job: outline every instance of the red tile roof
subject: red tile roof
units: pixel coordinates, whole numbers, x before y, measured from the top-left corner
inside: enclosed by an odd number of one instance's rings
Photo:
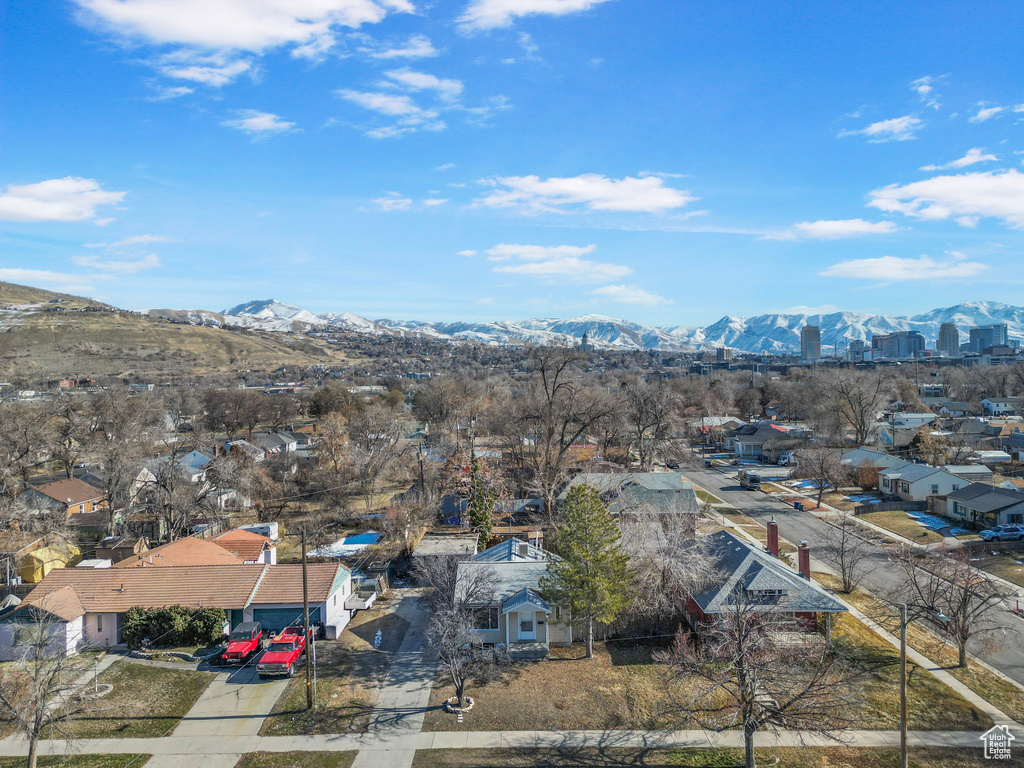
[[[233,529],[214,538],[212,542],[245,561],[256,562],[271,542],[269,538],[244,529]]]
[[[31,487],[32,489],[59,502],[67,504],[79,504],[90,501],[97,501],[103,497],[103,491],[77,478],[70,478]]]
[[[302,567],[298,564],[280,564],[270,566],[256,593],[254,602],[263,603],[293,603],[302,601]],[[308,593],[310,602],[325,602],[331,594],[331,587],[340,570],[348,571],[342,565],[331,563],[315,563],[308,565]]]
[[[196,565],[241,565],[244,559],[211,541],[190,537],[186,537],[125,559],[115,564],[114,568],[141,567],[189,566]]]

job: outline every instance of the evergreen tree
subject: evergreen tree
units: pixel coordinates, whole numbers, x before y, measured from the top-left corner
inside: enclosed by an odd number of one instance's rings
[[[468,501],[468,513],[471,527],[479,534],[479,543],[478,547],[481,551],[486,548],[492,534],[493,524],[493,511],[497,498],[497,494],[493,485],[486,476],[478,458],[473,456],[470,463],[470,481]]]
[[[551,562],[539,588],[552,602],[569,607],[572,622],[586,628],[586,658],[593,658],[594,622],[611,623],[627,603],[628,557],[620,547],[621,534],[617,524],[595,488],[579,484],[569,490],[562,516],[563,521],[556,530],[553,549],[562,558]]]

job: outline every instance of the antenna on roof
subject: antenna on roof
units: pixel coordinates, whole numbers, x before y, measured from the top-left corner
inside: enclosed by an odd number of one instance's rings
[[[121,584],[118,591],[120,592],[124,592],[125,590],[124,584],[122,582]]]

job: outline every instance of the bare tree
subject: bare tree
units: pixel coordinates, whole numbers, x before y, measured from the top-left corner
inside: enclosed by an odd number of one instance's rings
[[[620,523],[622,534],[621,547],[630,556],[631,570],[631,598],[630,613],[648,615],[682,622],[688,596],[701,592],[718,577],[707,537],[695,535],[696,515],[641,510],[625,516]]]
[[[47,444],[48,422],[48,414],[35,405],[21,402],[0,401],[0,480],[3,484],[5,493],[12,498],[20,491],[39,455],[41,448]]]
[[[424,558],[415,565],[415,576],[426,588],[426,597],[431,613],[426,635],[429,646],[447,673],[454,687],[457,707],[464,703],[466,684],[486,661],[473,648],[479,641],[477,630],[481,617],[494,609],[493,604],[496,579],[491,567],[475,564],[461,568],[458,560],[448,557]]]
[[[631,381],[625,382],[622,391],[625,402],[625,416],[631,430],[632,443],[637,452],[641,470],[649,471],[655,456],[662,445],[670,438],[674,415],[678,404],[677,398],[670,388],[659,380],[652,382],[637,377]]]
[[[838,571],[842,584],[842,592],[849,593],[856,589],[870,565],[869,559],[872,551],[872,544],[856,532],[857,524],[850,520],[848,514],[840,513],[838,522],[828,521],[829,525],[824,534],[825,545],[822,551],[822,558]]]
[[[561,347],[537,347],[530,351],[535,373],[525,387],[513,393],[507,401],[496,405],[494,424],[497,433],[502,435],[511,455],[530,471],[533,482],[542,495],[549,516],[553,515],[556,490],[564,480],[570,448],[590,432],[604,418],[616,410],[615,399],[604,390],[586,386],[577,368],[580,357],[577,351]]]
[[[15,634],[16,659],[0,665],[0,715],[11,722],[28,743],[27,768],[36,768],[39,742],[44,732],[56,733],[71,742],[73,736],[63,725],[82,710],[82,705],[72,697],[75,679],[84,671],[85,666],[80,658],[67,653],[66,623],[48,610],[48,606],[56,611],[58,599],[51,595],[43,599],[38,606],[26,606],[18,609],[20,621],[11,621],[7,625]]]
[[[878,414],[890,399],[892,392],[891,382],[884,370],[858,371],[843,369],[835,369],[819,375],[812,380],[812,387],[817,393],[815,410],[825,423],[835,420],[836,428],[852,430],[856,445],[863,445],[870,435]]]
[[[395,412],[379,404],[373,404],[349,421],[349,435],[351,447],[351,460],[357,486],[363,496],[367,509],[371,509],[380,478],[390,469],[393,469],[401,453],[400,441],[402,436],[401,425]]]
[[[908,549],[897,551],[892,560],[903,576],[899,587],[892,595],[892,602],[907,603],[909,615],[933,628],[937,633],[953,642],[958,651],[958,667],[967,667],[967,644],[973,640],[990,640],[1000,628],[995,616],[1006,597],[998,583],[987,574],[971,565],[968,550],[961,548],[937,556],[927,555]]]
[[[798,626],[781,605],[777,609],[758,602],[744,589],[736,589],[727,612],[721,615],[700,640],[680,631],[671,650],[663,656],[674,684],[672,714],[683,722],[694,722],[701,727],[719,731],[739,726],[743,729],[746,768],[755,768],[754,741],[758,731],[789,729],[807,731],[834,738],[851,725],[852,702],[857,694],[856,683],[865,672],[847,661],[842,651],[815,633],[806,633],[796,640],[792,633]]]
[[[796,476],[814,482],[817,490],[816,501],[816,507],[820,507],[824,493],[828,487],[838,487],[842,482],[847,474],[845,468],[841,463],[841,453],[838,449],[821,446],[801,449],[797,453],[797,469]]]

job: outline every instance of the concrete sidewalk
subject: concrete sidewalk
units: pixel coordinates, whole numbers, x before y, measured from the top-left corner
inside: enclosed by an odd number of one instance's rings
[[[40,755],[141,753],[162,756],[194,756],[198,757],[238,755],[256,751],[278,752],[297,751],[324,752],[357,750],[376,766],[391,765],[393,757],[421,750],[489,748],[587,748],[641,747],[650,748],[696,747],[742,747],[742,732],[734,730],[721,732],[697,730],[661,731],[481,731],[408,733],[385,739],[366,734],[260,737],[168,737],[148,739],[85,739],[77,742],[74,749],[68,749],[64,741],[45,741],[40,743]],[[907,739],[915,747],[981,748],[981,731],[912,731]],[[758,747],[789,746],[833,746],[837,743],[817,733],[797,731],[761,732],[756,739]],[[848,731],[841,743],[854,747],[893,747],[899,744],[899,731]],[[0,741],[0,756],[24,756],[27,750],[23,741],[13,738]]]

